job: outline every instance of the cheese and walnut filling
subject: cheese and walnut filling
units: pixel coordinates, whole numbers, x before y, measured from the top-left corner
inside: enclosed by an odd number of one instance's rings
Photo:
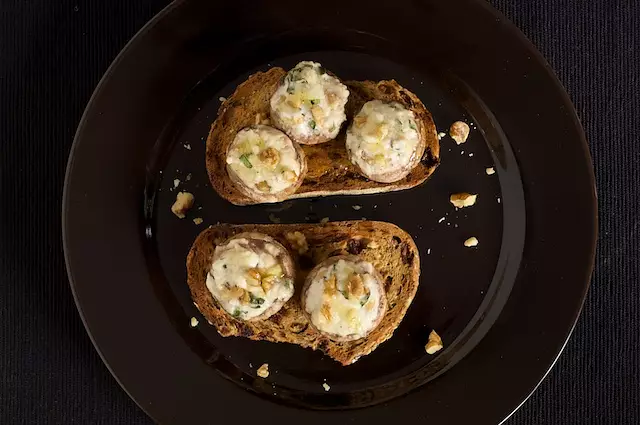
[[[313,281],[309,284],[304,302],[306,311],[309,315],[312,323],[317,329],[323,332],[340,337],[351,337],[362,338],[378,325],[381,312],[380,305],[383,296],[374,267],[369,263],[361,260],[355,261],[341,259],[325,266],[321,264],[315,270]]]
[[[345,107],[349,93],[348,88],[336,78],[327,73],[320,64],[315,62],[303,61],[290,70],[272,97],[270,102],[272,118],[277,126],[298,142],[305,143],[306,139],[319,137],[329,140],[336,137],[342,124],[346,120]]]
[[[265,318],[276,312],[279,308],[271,308],[275,305],[283,304],[294,294],[293,276],[287,273],[286,267],[282,261],[283,257],[289,255],[283,246],[274,241],[238,237],[230,239],[227,243],[216,247],[211,268],[207,276],[206,286],[224,310],[236,318],[246,320],[251,319],[266,313]]]
[[[287,135],[276,129],[265,125],[258,125],[246,128],[238,132],[228,149],[226,161],[229,168],[249,190],[259,193],[271,194],[280,192],[289,188],[297,182],[302,169],[302,159],[298,154],[292,142]]]
[[[351,161],[357,165],[366,176],[374,180],[376,175],[382,175],[404,170],[408,173],[415,159],[420,142],[420,135],[414,113],[397,102],[385,102],[378,100],[373,100],[364,104],[362,108],[347,131],[346,145]],[[405,176],[400,176],[397,180]]]

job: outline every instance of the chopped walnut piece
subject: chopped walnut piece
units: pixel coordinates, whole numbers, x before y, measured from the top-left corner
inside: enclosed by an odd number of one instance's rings
[[[324,303],[321,308],[321,313],[325,318],[327,321],[331,321],[332,317],[332,316],[329,304],[325,303]]]
[[[460,208],[471,206],[475,204],[477,198],[477,194],[461,193],[457,193],[450,196],[450,201],[455,207]]]
[[[333,274],[325,281],[324,288],[324,294],[331,296],[335,295],[337,292],[337,285],[336,287],[337,281],[336,276],[337,275]]]
[[[187,192],[179,192],[176,196],[176,200],[172,206],[171,210],[177,217],[181,218],[185,218],[187,211],[193,206],[195,198],[191,193]]]
[[[278,164],[280,160],[280,156],[279,152],[275,149],[271,147],[263,150],[259,155],[260,160],[267,165],[273,168]]]
[[[263,378],[267,378],[269,375],[269,366],[267,363],[263,363],[258,369],[257,372],[257,376]]]
[[[458,145],[466,142],[470,131],[469,125],[461,121],[456,121],[450,126],[449,133],[452,138]]]
[[[464,246],[467,247],[473,247],[477,246],[479,242],[477,238],[475,237],[471,237],[464,241]]]
[[[265,181],[264,180],[257,183],[256,186],[257,189],[263,192],[269,192],[271,189],[270,185]]]
[[[429,335],[427,344],[425,345],[425,349],[428,354],[433,354],[439,351],[443,348],[443,344],[442,340],[438,334],[433,329]]]
[[[350,275],[347,284],[348,295],[349,294],[355,297],[361,297],[364,293],[364,286],[362,278],[359,274],[355,273]]]
[[[296,250],[299,254],[303,254],[307,252],[309,248],[306,238],[304,234],[298,231],[293,231],[295,232],[290,232],[285,234],[285,236],[292,248]]]

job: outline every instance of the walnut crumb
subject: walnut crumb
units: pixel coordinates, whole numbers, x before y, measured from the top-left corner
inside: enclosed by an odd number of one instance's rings
[[[196,317],[191,317],[190,322],[190,326],[193,328],[195,328],[199,323]]]
[[[471,206],[475,204],[477,198],[477,194],[461,193],[457,193],[450,196],[450,201],[455,207],[460,208]]]
[[[197,217],[193,219],[193,221],[195,225],[199,225],[203,223],[203,219],[199,217]]]
[[[267,363],[263,363],[258,369],[257,372],[257,376],[261,377],[262,378],[267,378],[269,375],[269,366]]]
[[[485,171],[487,175],[493,175],[495,173],[495,169],[493,167],[489,167],[488,169],[487,167]]]
[[[464,241],[464,246],[467,247],[473,247],[477,246],[479,242],[477,238],[475,237],[471,237]]]
[[[176,216],[180,218],[184,218],[187,211],[193,206],[195,197],[191,193],[187,192],[179,192],[176,196],[176,200],[172,206],[171,210]]]
[[[285,233],[285,237],[293,249],[295,249],[299,254],[303,254],[307,252],[309,248],[306,238],[304,234],[298,231],[293,232]]]
[[[465,123],[461,121],[456,121],[450,126],[449,133],[452,138],[458,145],[466,142],[467,139],[470,132],[470,127]]]
[[[427,344],[425,346],[425,351],[429,354],[434,354],[439,351],[443,348],[443,343],[441,337],[433,329],[429,335]]]

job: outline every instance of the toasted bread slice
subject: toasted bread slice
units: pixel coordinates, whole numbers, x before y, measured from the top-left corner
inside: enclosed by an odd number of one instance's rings
[[[353,81],[345,82],[351,92],[346,107],[347,125],[366,101],[376,99],[399,102],[416,115],[416,120],[420,122],[421,135],[425,141],[425,152],[419,164],[405,178],[393,183],[381,183],[372,181],[361,175],[355,165],[349,160],[345,145],[345,126],[336,139],[326,143],[301,146],[307,159],[307,173],[301,186],[288,199],[335,195],[380,193],[412,188],[422,183],[432,174],[439,163],[439,144],[436,128],[430,113],[415,95],[402,87],[394,80],[376,82],[368,81],[359,82]],[[245,205],[261,203],[240,192],[231,181],[226,170],[226,151],[238,131],[247,126],[269,122],[269,101],[286,72],[281,68],[273,68],[268,71],[255,73],[237,87],[236,91],[222,104],[218,112],[218,117],[212,125],[207,141],[206,158],[206,165],[212,186],[224,198],[236,205]]]
[[[322,224],[217,225],[204,230],[195,240],[187,258],[187,279],[194,303],[210,324],[223,336],[241,336],[256,340],[291,343],[320,350],[343,365],[352,364],[361,357],[370,353],[380,344],[390,338],[402,320],[418,289],[420,269],[419,253],[413,240],[407,233],[393,224],[370,221],[347,221]],[[210,268],[215,247],[230,237],[241,232],[258,232],[271,236],[288,248],[298,268],[295,281],[296,292],[278,313],[263,321],[247,322],[233,318],[218,305],[206,286],[206,278]],[[378,326],[365,338],[353,341],[334,342],[312,327],[301,306],[300,297],[306,276],[314,265],[329,257],[348,254],[358,255],[365,260],[371,262],[383,278],[388,305],[386,313]],[[288,240],[294,232],[301,232],[306,239],[308,250],[300,255],[299,242],[294,245]]]

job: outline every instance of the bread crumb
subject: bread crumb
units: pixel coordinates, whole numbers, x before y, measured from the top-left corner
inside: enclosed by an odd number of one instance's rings
[[[430,255],[431,251],[431,250],[429,247],[427,250],[427,255]]]
[[[320,224],[327,224],[329,221],[329,217],[324,217],[321,221],[320,219]]]
[[[191,150],[191,148],[190,144],[186,143],[182,145],[184,146],[184,148],[188,150]]]
[[[330,390],[330,386],[325,382],[324,384],[323,382],[323,386],[324,390],[328,392]]]
[[[227,100],[226,97],[221,96],[217,99],[221,102],[225,102]]]
[[[443,343],[441,337],[437,334],[435,330],[432,330],[429,335],[427,344],[425,346],[425,351],[429,354],[434,354],[439,351],[443,348]]]
[[[298,231],[293,232],[285,233],[285,237],[293,249],[295,249],[299,254],[303,254],[307,252],[309,248],[306,238],[304,234]]]
[[[187,211],[193,206],[195,198],[191,193],[187,192],[178,192],[176,196],[176,200],[172,206],[171,210],[176,216],[180,218],[184,218]]]
[[[190,326],[193,328],[195,328],[198,324],[199,323],[196,317],[191,317],[190,322]]]
[[[450,126],[449,133],[452,138],[458,145],[466,142],[470,131],[469,125],[461,121],[456,121]]]
[[[197,217],[193,219],[194,224],[199,225],[203,223],[203,219],[199,217]]]
[[[457,193],[450,196],[450,201],[455,207],[460,208],[467,207],[471,206],[475,204],[477,198],[477,194],[461,193]]]
[[[479,242],[477,238],[475,237],[471,237],[464,241],[464,246],[467,247],[473,247],[477,246]]]
[[[268,367],[269,367],[267,363],[263,363],[258,369],[257,372],[257,376],[263,378],[267,378],[269,375],[269,371]]]
[[[190,173],[188,173],[186,177],[186,181],[190,181],[192,177],[192,174]]]
[[[497,200],[498,203],[501,203],[501,198],[498,197]]]
[[[361,209],[363,207],[360,205],[353,205],[352,208],[357,211]]]
[[[440,223],[444,221],[445,219],[445,217],[441,217],[438,221],[438,223]]]
[[[174,179],[173,184],[174,184],[174,188],[177,188],[181,181],[179,180],[181,179],[176,179],[178,178]]]
[[[440,132],[439,134],[438,132],[437,138],[438,136],[438,140],[440,140],[446,136],[446,133],[442,132]]]
[[[485,171],[487,175],[493,175],[495,173],[495,169],[493,167],[489,167],[488,169],[487,167]]]

